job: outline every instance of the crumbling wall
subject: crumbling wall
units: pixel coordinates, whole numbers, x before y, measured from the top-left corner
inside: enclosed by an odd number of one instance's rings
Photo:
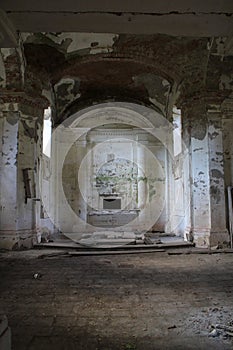
[[[38,183],[39,175],[39,168],[41,153],[41,146],[42,120],[43,110],[48,101],[40,96],[41,90],[38,86],[41,82],[26,65],[23,48],[20,46],[15,49],[1,49],[1,59],[0,64],[2,93],[0,98],[1,140],[1,156],[0,160],[1,164],[1,178],[0,182],[1,192],[1,207],[0,246],[9,249],[30,248],[36,240],[38,211],[39,191]]]

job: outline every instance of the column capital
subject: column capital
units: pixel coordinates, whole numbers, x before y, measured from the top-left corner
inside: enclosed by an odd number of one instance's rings
[[[223,116],[224,119],[232,119],[233,117],[233,96],[226,98],[223,102],[221,106],[221,109]]]
[[[49,105],[49,101],[43,96],[34,97],[27,94],[23,91],[13,91],[7,90],[1,89],[3,90],[0,90],[1,95],[0,100],[0,111],[3,112],[21,112],[32,117],[38,118],[39,117],[43,114],[45,108],[46,109]]]
[[[195,107],[199,106],[203,106],[206,110],[221,110],[221,106],[224,100],[228,97],[229,93],[230,92],[226,93],[225,91],[199,91],[201,92],[195,94],[191,96],[187,96],[181,95],[178,99],[176,105],[177,107],[182,109],[185,110]]]

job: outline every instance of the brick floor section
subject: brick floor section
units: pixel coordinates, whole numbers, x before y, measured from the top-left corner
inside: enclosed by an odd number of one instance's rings
[[[115,256],[67,257],[56,257],[38,260],[38,255],[43,253],[38,250],[22,252],[0,253],[0,310],[7,314],[12,333],[12,350],[119,350],[208,349],[233,349],[233,337],[220,330],[216,337],[210,337],[211,325],[224,325],[233,326],[233,254],[193,255],[170,255],[162,253]],[[33,278],[34,273],[42,274],[40,278]]]

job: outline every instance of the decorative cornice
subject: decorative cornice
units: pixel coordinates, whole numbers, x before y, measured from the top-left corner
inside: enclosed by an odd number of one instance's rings
[[[208,110],[208,106],[219,106],[219,109],[225,99],[229,96],[230,92],[231,91],[219,91],[221,90],[215,91],[204,91],[206,90],[193,94],[195,95],[184,95],[179,97],[175,105],[179,108],[186,109],[192,108],[195,106],[199,105],[205,106]]]
[[[26,106],[41,110],[46,108],[49,106],[49,102],[44,96],[34,97],[36,96],[31,96],[22,91],[5,91],[0,89],[0,104],[13,103],[15,103]]]
[[[88,63],[104,62],[119,62],[128,64],[133,63],[137,64],[141,66],[148,67],[151,69],[151,73],[153,73],[169,81],[171,84],[175,81],[180,81],[180,75],[175,72],[174,70],[168,69],[165,63],[157,60],[155,60],[153,56],[146,55],[142,55],[138,53],[133,52],[127,48],[127,51],[121,50],[117,52],[102,53],[98,54],[85,56],[81,57],[80,56],[72,57],[61,66],[58,70],[54,72],[52,76],[54,84],[58,82],[62,77],[71,76],[78,76],[77,72],[79,71],[82,66]]]
[[[231,97],[230,97],[224,100],[221,106],[222,114],[223,112],[223,117],[228,118],[226,119],[231,118],[233,118],[233,96]]]

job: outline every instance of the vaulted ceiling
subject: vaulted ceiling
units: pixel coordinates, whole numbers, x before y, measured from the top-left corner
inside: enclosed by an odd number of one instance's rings
[[[57,113],[64,117],[77,109],[77,105],[85,106],[91,103],[110,99],[140,102],[147,105],[151,104],[165,115],[179,95],[186,97],[200,94],[202,91],[232,93],[233,83],[233,0],[186,1],[182,0],[171,1],[137,0],[120,2],[116,0],[101,1],[85,0],[78,2],[74,0],[56,1],[2,0],[0,15],[0,47],[17,47],[19,36],[23,45],[27,68],[35,73],[35,76],[43,78],[47,76],[53,89],[56,102]]]

